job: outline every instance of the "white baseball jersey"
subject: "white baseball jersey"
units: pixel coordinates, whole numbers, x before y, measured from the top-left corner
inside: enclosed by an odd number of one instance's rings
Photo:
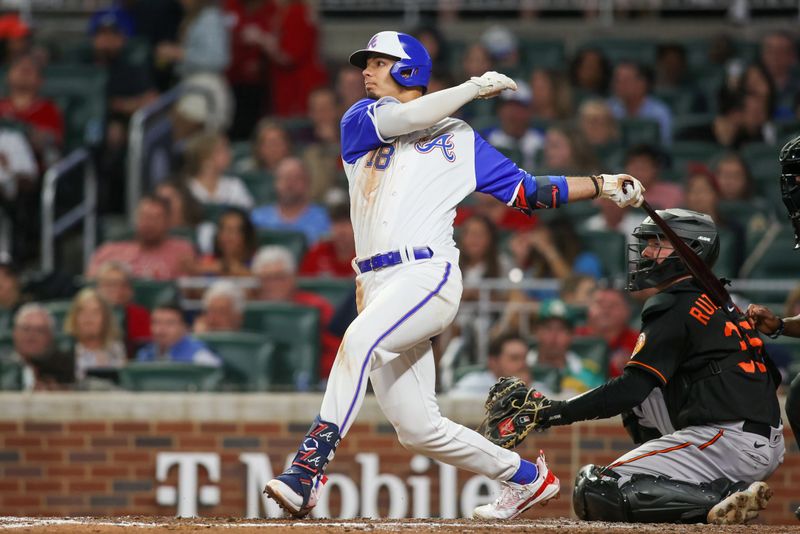
[[[394,97],[385,97],[378,100],[363,99],[352,106],[344,115],[341,124],[341,147],[344,166],[348,179],[357,258],[363,258],[409,246],[430,246],[436,254],[457,261],[458,253],[453,238],[453,224],[456,206],[473,191],[490,194],[507,205],[528,210],[526,198],[536,194],[536,180],[492,147],[465,122],[448,117],[429,128],[386,140],[379,133],[375,110],[379,106],[400,104]],[[558,183],[558,204],[566,204],[568,193],[565,177],[550,177]]]

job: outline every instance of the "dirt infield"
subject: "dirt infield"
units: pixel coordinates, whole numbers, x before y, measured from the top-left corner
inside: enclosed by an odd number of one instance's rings
[[[88,518],[46,518],[0,517],[0,531],[37,534],[66,533],[72,534],[83,533],[101,534],[137,531],[150,533],[175,532],[211,532],[215,531],[256,533],[289,532],[300,534],[315,534],[353,532],[404,532],[445,534],[467,532],[473,533],[520,532],[533,532],[575,534],[595,533],[628,534],[639,532],[667,534],[690,533],[728,533],[733,534],[756,533],[800,533],[800,525],[754,525],[723,527],[704,525],[644,524],[616,524],[596,522],[585,522],[568,519],[529,520],[485,522],[462,519],[372,520],[364,519],[342,520],[265,520],[222,518],[206,518],[184,519],[144,517]]]

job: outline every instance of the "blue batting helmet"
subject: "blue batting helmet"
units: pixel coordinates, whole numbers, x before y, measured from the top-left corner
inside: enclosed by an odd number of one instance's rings
[[[432,62],[429,54],[420,41],[408,34],[392,31],[384,31],[376,34],[370,39],[366,48],[358,50],[350,56],[349,62],[353,65],[362,69],[365,68],[369,54],[378,54],[390,57],[396,60],[389,73],[397,83],[405,87],[415,87],[420,86],[427,90],[432,68]]]

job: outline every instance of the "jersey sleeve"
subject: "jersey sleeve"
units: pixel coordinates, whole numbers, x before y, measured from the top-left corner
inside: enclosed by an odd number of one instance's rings
[[[536,198],[537,190],[537,180],[501,153],[476,132],[474,132],[475,145],[474,149],[475,167],[476,191],[491,195],[507,205],[528,212],[532,208],[528,202],[528,198]],[[566,204],[568,199],[568,189],[566,185],[566,179],[562,176],[550,176],[551,181],[560,182],[558,205]]]
[[[677,370],[688,349],[687,345],[689,337],[687,328],[682,316],[673,309],[649,318],[643,326],[632,355],[625,367],[634,367],[645,371],[656,377],[661,385],[666,385]]]
[[[341,156],[346,163],[351,164],[370,151],[392,140],[384,139],[379,133],[375,109],[381,106],[399,104],[398,100],[392,97],[384,97],[378,100],[363,99],[355,103],[344,115],[341,121]]]

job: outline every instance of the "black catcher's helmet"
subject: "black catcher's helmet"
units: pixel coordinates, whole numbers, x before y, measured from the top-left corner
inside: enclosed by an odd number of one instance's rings
[[[800,135],[784,145],[780,152],[779,159],[781,166],[781,171],[780,182],[782,198],[793,226],[795,235],[795,250],[800,249],[800,181],[800,139]]]
[[[659,263],[653,259],[641,256],[650,238],[657,238],[659,248],[663,246],[672,248],[667,238],[651,218],[647,217],[634,231],[632,235],[637,239],[637,243],[628,246],[628,290],[635,291],[654,287],[688,274],[688,270],[675,252],[666,257]],[[709,267],[713,266],[719,254],[719,239],[716,225],[709,215],[685,209],[674,208],[665,210],[657,210],[658,214],[681,239],[688,244]]]

